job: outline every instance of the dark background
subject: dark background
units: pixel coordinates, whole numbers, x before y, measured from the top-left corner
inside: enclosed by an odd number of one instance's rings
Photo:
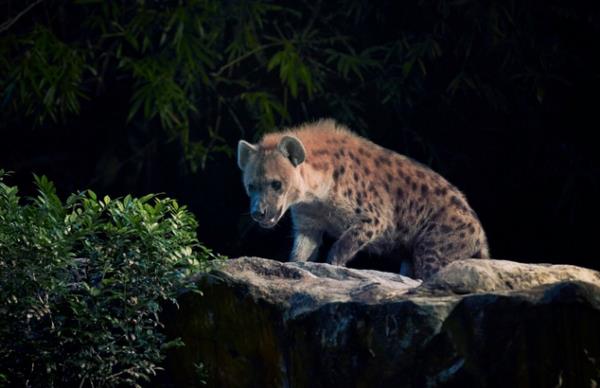
[[[251,84],[233,87],[223,81],[199,85],[192,101],[197,110],[187,116],[188,140],[157,116],[139,114],[127,122],[138,80],[116,65],[101,78],[85,73],[79,87],[86,92],[78,112],[64,112],[57,119],[38,120],[45,107],[36,105],[36,97],[14,92],[24,73],[13,71],[22,67],[30,46],[19,41],[38,25],[47,26],[61,41],[80,48],[98,32],[79,21],[98,13],[94,6],[62,2],[41,3],[2,34],[2,122],[0,128],[0,168],[14,172],[8,183],[18,185],[25,196],[35,194],[31,173],[46,175],[55,182],[62,199],[72,192],[87,189],[113,196],[157,192],[176,198],[199,218],[199,239],[217,252],[231,256],[254,255],[284,260],[291,248],[291,231],[288,216],[274,230],[263,230],[249,220],[248,204],[232,151],[241,137],[255,142],[264,131],[331,116],[377,143],[425,163],[462,189],[486,228],[493,258],[532,262],[567,263],[600,269],[597,251],[600,186],[600,162],[598,154],[600,63],[600,23],[598,2],[586,1],[424,1],[410,5],[397,1],[277,2],[295,12],[272,10],[265,14],[262,28],[253,30],[257,40],[264,42],[277,31],[287,37],[311,27],[316,38],[347,37],[347,44],[330,43],[339,51],[361,53],[360,77],[323,58],[329,47],[299,44],[294,47],[320,87],[301,82],[294,96],[292,82],[281,77],[277,67],[269,69],[269,59],[279,52],[278,47],[268,48],[234,66],[226,77],[248,80]],[[239,97],[246,90],[265,90],[278,101],[284,101],[285,114],[278,112],[270,123],[266,112]],[[229,10],[214,48],[223,50],[235,37],[236,28],[248,21]],[[165,13],[188,2],[147,2],[146,7]],[[17,2],[1,2],[7,19],[21,8]],[[202,153],[189,153],[189,144],[220,145]],[[215,56],[217,62],[203,70],[209,75],[232,58]],[[114,50],[114,46],[102,44],[89,62],[91,67],[101,63],[97,52]],[[207,131],[219,116],[218,139]],[[140,11],[130,6],[121,18],[125,20]],[[190,14],[207,5],[190,2]],[[233,7],[245,2],[225,1],[221,7]],[[138,60],[154,54],[131,53]],[[331,67],[320,75],[318,63]]]

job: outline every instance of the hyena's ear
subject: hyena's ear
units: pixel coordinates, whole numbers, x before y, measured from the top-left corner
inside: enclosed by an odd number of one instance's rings
[[[238,141],[237,158],[237,162],[240,169],[244,170],[247,163],[250,157],[258,151],[257,147],[243,140]]]
[[[300,140],[294,137],[290,136],[283,136],[278,145],[278,149],[283,155],[287,157],[294,166],[297,166],[303,162],[304,162],[306,153],[303,145]]]

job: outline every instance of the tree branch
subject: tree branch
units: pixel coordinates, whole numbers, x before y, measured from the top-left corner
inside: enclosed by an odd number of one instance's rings
[[[228,63],[222,66],[215,72],[210,75],[217,77],[221,75],[225,70],[233,66],[247,58],[267,48],[283,44],[280,42],[273,42],[275,43],[266,44],[259,46],[235,59]]]
[[[321,9],[322,4],[322,0],[319,0],[315,6],[312,11],[311,17],[303,32],[303,35],[307,35],[310,31],[312,28],[317,18],[319,17]]]
[[[13,18],[8,20],[4,22],[0,25],[0,33],[7,31],[13,25],[23,16],[27,13],[33,8],[45,0],[36,0],[36,1],[32,3],[19,13]]]

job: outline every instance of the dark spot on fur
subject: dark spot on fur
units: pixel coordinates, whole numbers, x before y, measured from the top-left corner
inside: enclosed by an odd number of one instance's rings
[[[371,154],[365,149],[361,147],[360,146],[358,150],[359,154],[360,154],[368,158],[370,158]]]
[[[365,236],[366,234],[366,237],[370,239],[371,237],[372,239],[373,233],[373,232],[369,230],[370,231],[366,231]]]
[[[390,172],[386,172],[386,178],[388,182],[390,182],[394,179],[393,178]]]
[[[417,177],[422,179],[423,177],[424,179],[425,175],[422,171],[418,170],[416,172]]]
[[[385,165],[390,166],[391,164],[391,160],[388,158],[384,156],[380,156],[380,157],[376,159],[380,161],[379,162]]]
[[[384,188],[386,191],[387,192],[391,191],[390,190],[390,186],[388,182],[386,182],[388,181],[384,182]]]
[[[436,263],[436,258],[432,256],[426,256],[424,259],[425,263],[426,263],[431,266]]]
[[[316,150],[312,153],[316,156],[326,155],[329,154],[329,150],[325,149],[318,149]]]
[[[435,190],[435,195],[441,197],[441,196],[445,196],[447,192],[447,188],[437,187]]]
[[[474,226],[473,225],[469,225],[468,228],[470,234],[475,234],[476,230]]]
[[[446,209],[442,207],[443,208],[438,209],[433,215],[431,215],[430,219],[431,221],[435,221],[439,220],[444,213],[445,213]]]
[[[364,168],[364,172],[367,176],[370,175],[371,171],[370,170],[366,165]]]
[[[374,204],[370,203],[368,205],[369,212],[370,211],[372,212],[374,209],[373,205]]]
[[[375,226],[376,225],[379,225],[380,222],[378,218],[375,218],[373,222]]]
[[[454,244],[452,243],[447,243],[446,245],[446,249],[448,250],[452,250],[454,248]]]
[[[427,196],[428,192],[429,192],[429,188],[426,184],[422,184],[421,187],[421,192],[422,196]]]
[[[358,166],[361,166],[361,162],[360,159],[356,158],[355,161]]]
[[[458,222],[455,226],[455,228],[454,228],[456,231],[463,230],[466,228],[466,223],[462,222]]]
[[[404,195],[404,190],[403,192],[402,188],[398,187],[396,190],[396,194],[398,198],[402,198]]]
[[[448,233],[452,231],[452,228],[450,226],[443,224],[439,226],[441,233]]]
[[[355,172],[353,174],[354,181],[358,182],[359,178],[358,174],[359,173]]]
[[[342,147],[339,151],[339,152],[341,156],[345,156],[345,151]]]
[[[343,166],[341,166],[334,170],[333,176],[334,180],[337,180],[339,176],[340,178],[345,172],[345,167]]]
[[[462,231],[459,235],[461,239],[466,237],[465,233],[463,232]]]
[[[361,208],[357,207],[355,209],[355,214],[361,214],[362,211]]]
[[[361,221],[364,223],[370,223],[373,221],[369,218],[365,218]]]
[[[450,200],[453,205],[458,206],[462,206],[462,202],[460,200],[457,196],[452,196]]]
[[[400,213],[401,209],[399,205],[396,205],[394,209],[394,211],[396,214]]]
[[[411,185],[412,190],[415,191],[417,190],[417,184],[416,182],[412,182]]]

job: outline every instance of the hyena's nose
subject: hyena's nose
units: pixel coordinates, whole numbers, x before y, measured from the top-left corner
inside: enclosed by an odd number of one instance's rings
[[[260,208],[256,208],[251,212],[251,216],[255,221],[260,222],[265,220],[266,216],[266,212],[264,209]]]

